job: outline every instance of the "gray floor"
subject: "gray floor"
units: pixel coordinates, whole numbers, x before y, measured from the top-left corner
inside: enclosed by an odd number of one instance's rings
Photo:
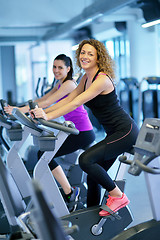
[[[133,221],[129,227],[133,226],[145,221],[152,219],[152,212],[151,210],[149,198],[145,180],[144,175],[142,172],[140,176],[133,176],[126,172],[125,177],[126,179],[126,183],[125,192],[128,197],[130,201],[129,208],[130,208],[133,215]]]

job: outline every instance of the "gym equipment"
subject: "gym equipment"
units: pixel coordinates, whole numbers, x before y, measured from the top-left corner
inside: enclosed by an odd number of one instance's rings
[[[38,78],[38,79],[35,92],[37,97],[39,98],[40,96],[39,97],[39,93],[38,90],[39,92],[39,87],[41,80],[41,78]]]
[[[99,215],[99,206],[94,207],[86,209],[78,210],[70,214],[69,213],[60,191],[59,190],[51,172],[48,167],[48,162],[53,158],[53,152],[47,151],[49,152],[45,152],[35,167],[33,177],[39,182],[43,189],[48,203],[52,206],[54,206],[53,211],[57,217],[61,218],[62,220],[66,220],[70,222],[74,225],[78,225],[81,231],[74,233],[70,235],[77,240],[83,239],[109,239],[114,236],[120,232],[129,225],[132,221],[132,216],[127,206],[119,210],[119,214],[115,214],[105,217],[101,218]],[[12,113],[19,121],[25,125],[28,125],[32,129],[36,127],[41,127],[46,126],[51,128],[55,128],[63,130],[58,135],[55,141],[55,152],[58,147],[56,146],[64,141],[65,135],[67,136],[66,130],[60,123],[56,124],[51,121],[46,121],[42,119],[38,119],[38,124],[42,125],[36,125],[33,121],[23,114],[17,109],[14,109]],[[38,140],[42,148],[46,147],[51,145],[49,140],[51,139],[52,144],[53,140],[52,136],[40,136],[42,134],[38,134],[36,140]],[[46,144],[47,140],[49,142]],[[52,149],[53,151],[53,145],[52,145]],[[70,127],[67,128],[71,129]]]
[[[7,234],[7,239],[27,240],[34,239],[34,237],[27,226],[27,217],[28,215],[26,205],[12,176],[7,168],[1,158],[0,159],[0,196],[9,224],[8,229],[9,227],[9,231],[6,233],[1,233],[3,236],[3,234]]]
[[[79,204],[78,203],[78,208],[82,208],[85,206],[86,202],[86,190],[87,192],[86,185],[86,174],[82,171],[77,162],[78,156],[85,149],[81,150],[81,149],[73,153],[69,154],[64,157],[64,156],[56,158],[57,163],[62,167],[65,173],[68,180],[72,186],[77,186],[81,188],[80,197],[81,200]],[[25,151],[25,154],[23,158],[23,161],[28,171],[31,176],[33,175],[33,170],[35,166],[38,161],[38,154],[39,146],[36,146],[32,144],[33,145],[29,145]],[[4,118],[6,116],[9,121],[10,118],[10,114],[9,116],[5,115],[4,106],[8,104],[7,103],[6,101],[1,99],[0,101],[1,103],[1,107],[4,114]],[[22,143],[20,148],[20,146],[16,147],[16,148],[18,152],[21,148],[22,150],[22,145],[25,144],[26,140],[30,136],[26,136],[26,138]],[[32,100],[31,100],[27,102],[31,105]],[[12,114],[12,119],[16,120],[15,119],[14,116]],[[10,155],[13,156],[13,152],[12,150]],[[27,132],[27,130],[25,127],[25,131]],[[16,134],[16,128],[14,134]],[[12,159],[9,161],[12,162]],[[24,135],[26,134],[28,133],[24,133]]]
[[[38,237],[42,240],[65,240],[67,239],[70,240],[74,239],[69,235],[75,231],[79,231],[78,226],[72,226],[71,222],[65,221],[61,221],[57,218],[56,217],[52,211],[51,213],[50,207],[47,202],[40,186],[38,182],[34,180],[33,179],[30,185],[30,190],[34,207],[32,212],[31,210],[31,216],[33,216],[34,223],[36,232]]]
[[[18,153],[20,149],[23,145],[30,133],[34,135],[35,135],[35,131],[37,136],[40,136],[42,132],[44,133],[45,131],[38,129],[35,125],[30,123],[31,127],[31,131],[28,131],[26,126],[23,129],[23,136],[21,136],[18,131],[17,133],[16,131],[21,125],[15,122],[10,123],[12,122],[7,121],[3,116],[2,120],[3,122],[3,126],[7,128],[7,130],[11,132],[12,140],[16,141],[13,145],[8,154],[6,163],[7,165],[10,170],[12,177],[16,183],[17,185],[23,200],[27,201],[30,196],[30,194],[26,185],[30,180],[30,177],[25,167],[23,162]],[[48,145],[52,148],[52,152],[54,148],[53,143],[53,139],[56,138],[53,134],[49,136],[52,138],[52,145]],[[40,142],[42,150],[44,150],[42,141]],[[46,137],[43,141],[47,140],[47,137],[43,135],[42,138]],[[73,131],[70,127],[69,130],[70,132],[74,132]],[[7,234],[11,231],[7,229]],[[14,124],[14,128],[12,128],[12,123],[13,123]],[[48,131],[45,133],[47,133],[51,134],[52,133]],[[63,126],[64,130],[65,129],[67,127]],[[19,127],[16,129],[15,125]],[[29,118],[27,119],[32,122]],[[17,143],[16,139],[17,140],[19,141]],[[63,211],[63,206],[62,209]]]
[[[144,77],[141,83],[142,99],[142,108],[143,120],[146,118],[159,118],[160,116],[160,109],[159,105],[160,101],[160,88],[159,90],[160,82],[160,77],[146,77],[145,79]],[[147,87],[144,91],[144,84],[148,85],[147,86]]]
[[[55,81],[54,79],[51,85],[49,85],[48,81],[47,83],[47,78],[45,77],[41,78],[43,79],[39,78],[38,79],[35,92],[37,97],[39,97],[37,98],[41,97],[47,93],[53,88]]]
[[[28,239],[28,232],[24,234],[19,225],[19,215],[24,212],[28,201],[27,197],[31,197],[24,194],[27,190],[20,192],[15,183],[13,177],[5,166],[3,161],[0,158],[0,173],[1,171],[0,178],[0,193],[1,197],[2,204],[1,202],[0,221],[0,235],[8,235],[9,239],[22,239]],[[16,159],[21,159],[17,151],[20,146],[19,143],[22,139],[23,132],[22,125],[12,120],[7,119],[4,115],[0,115],[0,126],[6,129],[8,135],[11,140],[15,142],[12,147],[8,147],[8,155],[10,160],[5,162],[10,165],[11,171],[17,180],[19,175],[17,169],[21,172],[21,166],[24,167],[22,161],[19,161],[19,165],[12,169],[12,163]],[[19,184],[21,191],[25,186],[21,178]],[[27,175],[27,180],[30,179],[26,170],[25,175],[23,172],[23,179],[26,180]]]
[[[159,206],[160,200],[160,190],[159,192],[160,178],[159,176],[160,172],[160,158],[159,160],[160,152],[160,119],[154,118],[146,118],[140,130],[135,146],[134,145],[135,152],[133,161],[128,160],[126,157],[122,156],[118,159],[122,162],[130,165],[128,172],[135,176],[139,176],[143,170],[144,172],[145,178],[149,196],[153,217],[153,219],[137,225],[123,232],[117,236],[112,239],[115,240],[125,240],[123,239],[130,240],[151,240],[149,239],[159,240],[160,236],[160,210]]]
[[[13,138],[15,142],[16,141],[17,136],[19,141],[21,138],[21,136],[20,131],[22,134],[22,129],[20,124],[17,123],[12,121],[8,121],[3,115],[0,115],[0,124],[1,128],[6,128],[8,133],[8,135],[9,133],[12,140]],[[10,233],[11,230],[9,225],[8,221],[4,212],[3,206],[4,205],[0,204],[0,234],[6,234]],[[5,143],[5,145],[8,151],[10,150],[10,148],[4,139],[2,138],[3,139],[3,143]],[[17,129],[17,133],[15,134],[14,134],[16,129]]]
[[[7,217],[9,221],[7,232],[1,232],[1,234],[6,234],[6,233],[13,237],[18,234],[20,236],[27,237],[26,239],[29,239],[27,234],[19,229],[19,225],[17,225],[17,219],[18,215],[23,213],[25,211],[26,205],[25,198],[30,196],[30,193],[28,193],[28,189],[26,185],[26,184],[30,179],[30,178],[25,169],[21,159],[17,154],[20,147],[26,139],[29,134],[29,131],[25,131],[25,129],[23,129],[23,137],[21,137],[19,133],[16,133],[16,129],[15,126],[22,126],[18,123],[16,123],[8,120],[3,116],[1,116],[1,120],[0,124],[8,130],[10,131],[10,129],[14,130],[14,135],[11,131],[11,135],[14,141],[19,140],[21,140],[21,143],[15,143],[16,145],[11,148],[11,154],[10,152],[9,157],[7,160],[7,164],[10,169],[11,174],[6,171],[9,171],[5,169],[4,165],[1,166],[1,171],[3,171],[1,175],[3,177],[3,181],[1,182],[0,187],[2,194],[3,204],[7,210],[6,213]],[[9,186],[9,190],[6,186],[4,187],[2,186],[6,184],[6,182],[7,182]],[[16,184],[16,187],[15,185],[15,180],[18,184],[18,189]],[[20,173],[17,172],[16,169],[20,169]],[[12,128],[12,123],[14,124],[14,128]],[[34,125],[32,125],[32,129],[35,128]],[[22,208],[22,205],[25,205],[25,208]],[[23,204],[19,204],[22,200]],[[42,133],[42,130],[38,131]],[[7,191],[8,195],[5,195]],[[5,176],[6,178],[8,180],[5,180]],[[29,206],[28,209],[30,209]],[[65,125],[64,128],[65,130]],[[14,195],[14,200],[13,198]],[[4,216],[4,211],[3,214]],[[15,238],[18,239],[20,238]]]
[[[96,238],[100,240],[103,235],[108,237],[107,239],[116,234],[129,225],[132,220],[131,216],[127,208],[122,209],[119,211],[122,218],[121,220],[117,220],[120,218],[117,216],[110,216],[107,221],[108,228],[102,232],[102,226],[106,220],[105,218],[100,218],[98,214],[99,210],[99,206],[89,209],[84,210],[86,211],[79,210],[77,217],[75,213],[73,215],[69,213],[61,194],[53,177],[48,168],[48,164],[49,160],[53,157],[53,153],[51,153],[51,158],[48,158],[48,154],[42,157],[38,163],[38,166],[35,168],[34,177],[39,180],[42,184],[44,188],[46,187],[46,182],[49,187],[45,189],[45,193],[48,199],[50,205],[54,206],[54,210],[59,217],[63,216],[67,217],[66,214],[67,214],[69,218],[72,216],[72,221],[76,223],[81,226],[81,229],[83,229],[82,234],[87,238],[91,236],[92,237],[97,234]],[[15,113],[14,115],[19,119],[22,114],[23,118],[21,120],[25,125],[29,125],[31,130],[34,135],[37,135],[38,139],[42,148],[44,147],[44,139],[48,141],[48,137],[43,135],[41,139],[39,138],[42,134],[43,130],[36,125],[33,121],[16,109],[14,109]],[[19,179],[21,182],[25,175],[26,179],[23,182],[21,192],[26,192],[26,186],[27,179],[29,179],[27,174],[22,171],[26,170],[22,163],[21,168],[21,176]],[[13,170],[16,159],[18,161],[16,167],[20,160],[16,157],[14,162],[12,162],[12,167],[9,169],[13,172],[18,172]],[[56,123],[40,120],[46,125],[50,127]],[[61,144],[64,139],[64,135],[58,134]],[[96,224],[92,229],[93,234],[90,232],[90,228],[95,222]],[[63,127],[58,123],[58,129],[65,129],[63,125]],[[13,177],[15,177],[16,182],[20,182],[18,180],[19,174]],[[78,234],[78,238],[75,239],[81,239],[81,234]],[[87,230],[85,229],[89,222],[90,227],[88,227]],[[53,189],[54,194],[51,194],[51,189]],[[53,143],[53,135],[50,134]],[[55,198],[53,202],[51,200],[53,196]],[[101,219],[99,226],[97,223]],[[21,115],[17,117],[17,113]],[[25,123],[27,118],[27,124]],[[15,168],[19,170],[19,167]],[[25,130],[22,134],[24,135]],[[114,223],[112,220],[115,220]],[[84,220],[86,221],[84,224]],[[49,144],[50,147],[50,141]],[[112,231],[111,229],[112,226]],[[115,230],[116,227],[116,232]],[[62,141],[61,138],[62,137]]]
[[[30,193],[28,191],[27,184],[30,180],[31,179],[25,167],[21,158],[19,157],[18,152],[19,149],[23,144],[27,137],[30,133],[29,131],[25,131],[25,129],[23,129],[23,136],[21,141],[14,144],[17,144],[13,147],[11,149],[12,154],[8,154],[7,163],[8,168],[10,169],[11,177],[14,181],[16,184],[18,188],[19,194],[20,195],[22,200],[24,200],[24,198],[30,197]],[[57,137],[53,136],[53,133],[51,137],[51,131],[47,130],[45,131],[37,127],[36,126],[31,119],[27,118],[29,122],[28,122],[31,127],[32,133],[32,134],[36,132],[37,136],[40,136],[43,131],[43,135],[40,144],[43,151],[43,145],[45,140],[47,140],[47,136],[46,134],[48,133],[52,139],[52,145],[48,146],[52,148],[52,152],[54,148],[53,145],[55,146],[53,139],[55,140],[56,138]],[[67,127],[62,125],[58,128],[63,129],[68,131],[66,132],[73,133],[78,133],[77,129],[73,129],[72,127]],[[10,220],[10,215],[14,215],[11,207],[11,210],[7,208],[8,202],[5,206],[6,212],[9,222],[13,223]],[[52,194],[49,194],[48,200],[51,205],[53,206],[50,196],[54,196],[54,192],[55,194],[56,190],[59,191],[58,186],[57,189],[52,191],[50,191],[50,187],[46,190],[52,192]],[[67,208],[65,205],[65,209],[64,209],[62,205],[62,211],[67,210],[67,213],[69,213]],[[43,182],[43,173],[41,174],[40,172],[42,180]],[[10,126],[8,127],[11,128],[11,124],[6,123]],[[61,204],[58,201],[57,205]],[[35,176],[37,172],[35,169]],[[4,199],[6,196],[4,192],[4,194]],[[59,146],[56,145],[58,150]],[[45,161],[43,164],[47,164],[48,165]],[[25,114],[24,116],[23,114],[24,118],[26,118]],[[48,182],[46,182],[46,185],[48,185]],[[13,195],[14,193],[14,187],[13,189]],[[10,212],[8,216],[7,212]],[[54,154],[52,153],[51,157]],[[55,127],[56,129],[56,125],[55,123]],[[53,121],[52,124],[54,125]],[[19,113],[21,113],[20,110]],[[44,174],[45,176],[45,171]]]
[[[32,173],[33,169],[36,164],[38,160],[38,150],[35,146],[31,145],[29,145],[26,150],[24,155],[23,162],[24,162],[27,169],[30,175],[32,175]],[[0,102],[3,115],[4,116],[0,115],[3,117],[9,122],[10,120],[11,125],[15,125],[16,117],[15,119],[13,115],[8,115],[4,110],[4,106],[7,106],[8,104],[5,100],[1,99]],[[11,142],[15,141],[13,136],[15,135],[17,136],[20,134],[17,132],[21,130],[16,130],[14,126],[14,131],[11,135],[12,128],[11,130],[7,130],[7,134]],[[3,144],[7,150],[8,152],[10,149],[10,147],[5,140],[1,133],[1,139],[3,140]],[[16,136],[16,141],[18,141],[17,137]],[[19,140],[21,140],[20,138]],[[4,127],[5,129],[5,126]],[[12,127],[13,129],[13,126]]]
[[[77,231],[77,226],[73,226],[70,222],[66,221],[62,221],[58,220],[50,210],[48,204],[39,189],[36,188],[35,191],[30,188],[31,195],[33,195],[32,198],[33,207],[28,211],[26,204],[23,200],[18,188],[9,170],[0,157],[0,196],[2,200],[8,220],[10,224],[10,233],[2,239],[14,240],[12,239],[23,240],[30,240],[39,239],[39,235],[41,240],[45,239],[46,240],[52,239],[56,240],[69,239],[71,240],[73,238],[66,238],[66,234],[67,235],[74,231]],[[36,187],[36,181],[34,180],[32,185]],[[51,231],[51,236],[48,232],[49,228]],[[40,224],[40,228],[37,229],[38,224]],[[36,203],[40,201],[40,206]],[[45,206],[45,213],[43,211]],[[45,217],[45,223],[43,217]],[[53,225],[51,228],[51,223]],[[56,228],[56,233],[54,232]],[[41,208],[39,207],[44,206]]]
[[[4,160],[5,162],[6,153],[9,151],[10,147],[7,141],[5,140],[4,135],[4,128],[2,123],[2,126],[0,122],[0,154],[0,155]],[[0,120],[1,122],[1,120],[3,117],[2,113],[1,115],[1,110],[0,112]]]
[[[80,209],[85,207],[87,198],[86,175],[82,170],[79,165],[77,161],[78,159],[78,153],[80,154],[84,149],[77,150],[77,151],[67,155],[63,157],[63,156],[56,158],[57,163],[61,166],[71,186],[75,186],[80,187],[81,191],[80,190],[79,200],[80,200],[77,206],[77,209],[81,208]],[[31,109],[33,109],[38,106],[39,105],[31,100],[28,101],[30,108]],[[59,187],[59,183],[57,183],[58,185]],[[63,190],[62,193],[63,195]]]
[[[44,153],[37,163],[34,169],[33,173],[33,177],[37,179],[38,178],[42,185],[42,186],[46,186],[47,185],[49,187],[45,187],[45,190],[49,200],[51,204],[53,198],[56,202],[57,208],[60,207],[59,205],[61,201],[56,201],[55,195],[57,195],[53,193],[60,190],[59,189],[56,183],[56,188],[52,187],[53,191],[50,190],[50,181],[55,181],[51,172],[48,166],[48,164],[51,160],[63,142],[68,136],[68,134],[72,133],[73,134],[78,134],[78,130],[72,127],[70,123],[69,127],[66,126],[60,123],[55,122],[51,121],[47,122],[49,128],[50,127],[51,128],[63,130],[58,132],[57,136],[55,136],[53,132],[52,132],[48,129],[40,128],[36,126],[34,122],[20,111],[17,108],[13,109],[13,115],[23,124],[24,124],[29,134],[33,134],[31,135],[34,136],[34,143],[39,145],[39,147],[41,151],[45,151]],[[21,168],[21,179],[19,176],[16,182],[18,182],[23,178],[24,173],[22,174],[26,169],[25,170],[23,166],[23,171]],[[19,164],[20,159],[18,159],[16,164],[12,162],[12,168],[13,170],[14,166],[18,164]],[[69,213],[67,207],[64,210],[62,206],[60,211],[64,212],[67,208],[67,213]],[[44,166],[45,167],[47,168],[43,170]],[[63,123],[67,125],[67,122]],[[17,174],[15,177],[16,178]]]
[[[121,105],[124,109],[136,122],[139,125],[139,89],[139,84],[137,79],[133,77],[129,77],[131,78],[124,78],[120,79],[120,83],[123,83],[124,86],[119,92],[120,103]]]
[[[29,194],[26,187],[24,183],[25,182],[27,182],[30,178],[29,174],[25,167],[24,163],[21,158],[19,154],[19,151],[25,142],[28,137],[30,133],[26,131],[28,130],[24,128],[23,129],[21,124],[15,121],[7,119],[3,116],[1,116],[0,121],[0,125],[6,128],[7,133],[10,139],[10,140],[14,142],[12,146],[9,150],[7,156],[6,161],[5,161],[7,166],[10,170],[15,181],[16,181],[22,196],[24,197],[22,198],[27,200],[29,196]],[[24,182],[22,181],[23,178]],[[19,171],[16,170],[18,169]],[[25,168],[25,172],[24,170]]]
[[[10,147],[6,141],[3,136],[3,127],[4,129],[3,124],[1,126],[1,123],[0,124],[0,144],[4,146],[4,147],[8,152],[10,149]],[[4,123],[3,122],[2,118],[3,119],[4,119],[3,115],[0,114],[0,122],[1,122]]]
[[[21,142],[15,142],[9,152],[7,156],[7,165],[11,170],[15,180],[19,182],[19,186],[22,196],[27,199],[28,197],[28,192],[26,192],[26,188],[22,186],[24,185],[23,184],[21,180],[21,177],[25,176],[25,180],[26,182],[29,178],[28,173],[25,172],[27,171],[23,171],[24,167],[24,163],[28,171],[31,176],[33,175],[33,170],[35,166],[38,161],[38,157],[36,153],[39,149],[39,146],[32,146],[32,151],[28,151],[28,157],[32,157],[25,161],[21,162],[21,156],[20,158],[19,152],[24,145],[26,141],[30,135],[34,135],[33,129],[30,129],[30,130],[26,127],[24,127],[23,132],[23,138],[21,135],[21,139],[15,139],[16,136],[19,136],[19,129],[14,127],[14,134],[13,132],[14,139],[10,139],[13,141],[16,140],[21,140]],[[71,161],[65,162],[65,160],[58,161],[59,164],[62,164],[62,168],[65,169],[65,173],[67,173],[66,175],[69,181],[72,186],[78,186],[81,188],[80,199],[77,208],[83,208],[86,203],[86,185],[85,183],[86,181],[84,172],[80,169],[79,165],[74,162],[76,158],[75,158]],[[21,170],[18,175],[16,170],[17,166]],[[4,104],[4,100],[2,103],[1,101],[2,109],[3,109]],[[11,125],[15,125],[15,121],[12,121]],[[9,121],[9,118],[7,118],[7,121]],[[6,132],[10,131],[12,130],[6,130],[8,131]],[[5,121],[5,117],[3,117],[4,119]],[[7,105],[6,100],[5,102]],[[11,127],[10,125],[9,128]],[[54,149],[53,147],[52,150]],[[14,162],[13,160],[14,157]]]
[[[0,100],[1,110],[3,114],[5,117],[10,119],[11,120],[16,120],[13,115],[10,115],[5,112],[4,109],[5,106],[8,106],[8,104],[5,100],[1,99]]]
[[[80,226],[83,231],[82,233],[86,238],[90,236],[94,238],[95,234],[97,239],[101,239],[103,234],[109,238],[114,235],[123,230],[127,226],[131,223],[132,219],[131,215],[127,207],[120,210],[121,220],[119,220],[119,216],[116,215],[105,218],[99,217],[99,206],[90,209],[86,209],[78,214],[78,217],[75,213],[70,215],[67,208],[62,196],[52,175],[48,167],[49,162],[53,156],[53,152],[45,152],[41,159],[37,164],[34,170],[34,178],[38,179],[42,186],[45,190],[45,194],[47,197],[49,203],[54,206],[54,210],[59,217],[69,215],[69,219],[72,215],[72,222]],[[41,126],[41,128],[37,125],[29,118],[23,114],[16,108],[13,111],[13,115],[25,126],[23,130],[23,138],[25,138],[25,129],[28,129],[28,132],[35,136],[43,150],[47,145],[53,149],[53,138],[55,141],[55,138],[51,132],[48,132],[49,137],[50,135],[51,143],[49,140],[46,132]],[[23,196],[23,197],[28,196],[28,192],[26,192],[27,189],[25,184],[30,178],[26,172],[25,166],[23,165],[21,160],[17,155],[16,151],[14,151],[17,156],[13,159],[13,154],[10,154],[10,160],[8,165],[16,182],[17,183],[21,182],[19,188]],[[38,120],[42,123],[48,126],[48,127],[52,127],[65,130],[64,126],[58,123],[58,125],[51,121]],[[58,150],[58,144],[62,144],[62,143],[68,135],[62,131],[57,137],[59,141],[56,145],[55,149]],[[102,232],[102,227],[107,220],[107,226]],[[76,235],[76,239],[81,239],[80,234]],[[19,169],[19,163],[20,165],[20,170],[17,175],[16,169]],[[86,228],[89,222],[90,227]],[[92,233],[89,231],[92,226]],[[53,188],[53,192],[49,190]],[[46,187],[46,182],[49,187]],[[45,143],[48,141],[49,145]],[[100,222],[98,225],[98,220]],[[115,220],[114,222],[111,220]],[[52,143],[52,145],[49,144]]]

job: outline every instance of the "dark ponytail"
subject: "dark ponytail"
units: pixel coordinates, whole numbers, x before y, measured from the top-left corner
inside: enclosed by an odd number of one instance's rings
[[[65,55],[65,54],[61,54],[57,56],[54,60],[62,60],[65,64],[65,66],[70,67],[70,71],[68,72],[67,76],[64,81],[68,80],[72,80],[73,78],[73,67],[71,58]]]

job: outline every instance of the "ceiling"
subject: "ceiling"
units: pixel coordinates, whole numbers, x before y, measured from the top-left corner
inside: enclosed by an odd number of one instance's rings
[[[119,21],[125,21],[126,18],[134,15],[133,7],[137,5],[137,0],[78,0],[80,1],[72,0],[62,0],[58,1],[52,0],[29,0],[25,1],[21,0],[0,0],[0,42],[19,41],[40,41],[61,38],[65,38],[71,36],[75,30],[94,23],[98,21],[115,21],[116,18]],[[128,7],[130,10],[129,12]]]

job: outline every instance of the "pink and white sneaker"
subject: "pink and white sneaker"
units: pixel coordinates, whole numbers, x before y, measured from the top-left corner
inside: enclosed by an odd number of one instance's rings
[[[113,212],[117,212],[120,209],[124,207],[129,204],[130,201],[128,200],[127,196],[123,193],[121,198],[113,197],[109,195],[109,199],[108,197],[107,202],[106,204],[108,208],[109,207]],[[99,213],[100,216],[106,216],[110,215],[110,213],[104,210],[101,210]]]

